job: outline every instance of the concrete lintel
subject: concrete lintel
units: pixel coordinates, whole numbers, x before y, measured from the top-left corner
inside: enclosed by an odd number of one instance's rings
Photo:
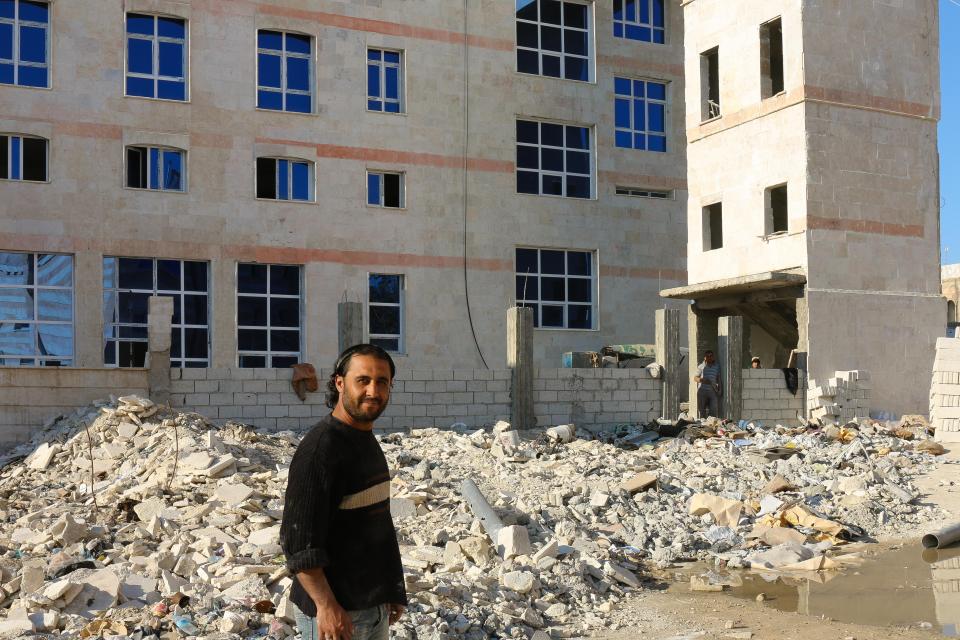
[[[726,296],[749,292],[804,285],[807,281],[805,274],[788,271],[771,271],[766,272],[667,289],[661,291],[661,297],[674,299],[695,300],[717,296]]]

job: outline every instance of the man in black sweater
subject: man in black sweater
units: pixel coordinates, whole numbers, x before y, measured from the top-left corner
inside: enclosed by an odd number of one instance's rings
[[[294,578],[291,600],[298,607],[297,624],[304,640],[388,640],[388,626],[400,618],[407,603],[399,548],[389,508],[390,479],[385,457],[372,431],[374,421],[387,406],[396,366],[386,351],[375,345],[363,344],[346,349],[337,361],[327,387],[327,404],[334,411],[314,426],[299,444],[290,466],[281,531],[281,539],[287,566]]]

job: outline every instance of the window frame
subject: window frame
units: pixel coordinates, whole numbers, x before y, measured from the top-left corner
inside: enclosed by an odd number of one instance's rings
[[[0,284],[0,292],[9,289],[30,289],[33,303],[33,317],[27,320],[6,320],[0,312],[0,328],[6,323],[30,325],[33,342],[33,353],[28,355],[6,354],[0,353],[0,367],[41,367],[45,366],[74,367],[76,362],[76,318],[77,314],[76,277],[76,255],[65,253],[12,251],[0,251],[0,253],[27,255],[31,257],[31,266],[34,277],[32,284]],[[68,356],[47,356],[39,353],[40,336],[39,331],[41,325],[56,326],[70,326],[71,351]],[[38,283],[39,259],[43,256],[64,256],[70,258],[70,282],[69,286],[55,285],[42,285]],[[69,291],[71,299],[70,306],[70,320],[41,320],[39,310],[39,291]],[[32,360],[35,364],[8,364],[5,360]],[[67,364],[47,365],[46,361],[67,361]]]
[[[368,207],[373,208],[393,210],[405,210],[407,206],[406,192],[407,184],[405,172],[401,171],[372,169],[366,169],[366,203]],[[399,177],[399,206],[394,207],[385,205],[385,175],[394,175]],[[379,204],[372,204],[370,201],[370,190],[369,188],[371,176],[379,176],[380,185]],[[391,275],[389,274],[377,274],[380,275]]]
[[[534,313],[534,329],[539,330],[566,331],[599,331],[599,252],[595,249],[577,249],[524,245],[515,245],[513,253],[514,260],[513,279],[514,293],[513,297],[516,307],[527,307],[535,305]],[[564,281],[565,299],[561,301],[542,300],[542,277],[557,278],[562,277]],[[565,274],[542,273],[541,255],[543,251],[563,252],[564,256]],[[590,281],[591,300],[589,304],[569,300],[568,283],[570,279]],[[565,273],[568,269],[568,253],[585,253],[589,255],[591,267],[589,276]],[[591,315],[591,326],[587,328],[569,327],[569,308],[571,306],[589,306]],[[563,306],[564,327],[543,326],[542,313],[544,302],[549,306]],[[518,250],[532,250],[537,252],[538,272],[519,272]],[[516,294],[517,278],[537,278],[537,295],[535,299],[524,294],[522,301]]]
[[[646,198],[654,200],[675,200],[675,194],[674,190],[667,190],[638,187],[631,187],[619,185],[615,186],[615,196]],[[653,194],[663,194],[661,195],[651,195]]]
[[[585,201],[597,200],[598,196],[597,174],[596,133],[596,125],[590,125],[523,116],[517,115],[515,119],[514,137],[515,159],[520,147],[536,147],[538,151],[538,166],[536,170],[521,167],[516,163],[515,172],[515,188],[518,195],[541,197],[551,197]],[[542,124],[563,126],[564,146],[558,147],[551,145],[546,145],[547,149],[562,150],[564,157],[564,166],[566,167],[566,151],[583,152],[583,150],[566,146],[566,127],[573,127],[586,129],[588,135],[589,147],[587,151],[589,155],[589,173],[585,174],[563,171],[547,170],[541,169],[544,146],[542,142]],[[588,177],[590,185],[590,192],[588,196],[582,197],[567,195],[566,176]],[[536,123],[538,127],[538,140],[536,144],[525,142],[520,142],[516,132],[516,124],[522,121]],[[519,191],[519,175],[520,171],[531,172],[536,171],[538,178],[538,194]],[[563,194],[543,193],[543,175],[559,176],[563,178]]]
[[[517,17],[515,8],[513,17],[514,29],[514,72],[522,75],[589,84],[596,84],[597,79],[596,62],[595,28],[596,24],[595,14],[595,2],[584,0],[557,0],[561,6],[561,25],[542,22],[539,10],[541,0],[532,0],[538,4],[537,21]],[[566,53],[564,33],[566,29],[586,33],[587,39],[587,56]],[[563,4],[570,4],[584,6],[586,10],[586,28],[568,27],[563,23]],[[538,44],[536,49],[526,46],[520,46],[516,31],[517,23],[531,24],[536,26]],[[588,77],[584,80],[573,78],[566,78],[566,56],[586,59],[587,73]],[[550,51],[542,48],[542,29],[543,25],[560,29],[561,51]],[[538,74],[519,70],[519,54],[520,50],[536,52],[538,59]],[[545,50],[560,57],[560,70],[558,76],[544,74],[542,57]]]
[[[379,113],[393,116],[406,114],[406,59],[405,50],[391,48],[367,46],[366,69],[368,78],[371,64],[380,67],[380,77],[379,88],[382,95],[378,98],[369,95],[369,83],[368,86],[366,100],[366,111],[373,113]],[[386,69],[388,67],[396,67],[398,71],[398,98],[395,100],[386,98]],[[383,53],[398,53],[399,63],[386,63]],[[370,109],[370,101],[375,99],[383,103],[384,109]],[[382,54],[380,60],[371,60],[369,56],[371,51],[378,51]],[[386,109],[386,103],[394,103],[398,105],[398,111],[393,112]]]
[[[771,238],[778,237],[789,234],[790,230],[789,215],[789,186],[787,181],[780,183],[774,184],[764,189],[764,238]],[[782,189],[784,201],[784,229],[776,229],[776,220],[773,202],[774,192]]]
[[[406,297],[407,281],[406,274],[393,272],[367,272],[366,279],[365,295],[366,301],[366,311],[364,321],[364,325],[367,337],[367,342],[371,342],[376,339],[397,339],[398,343],[397,350],[384,349],[392,354],[406,355],[407,344],[405,339],[406,327]],[[399,308],[399,334],[393,334],[371,333],[370,316],[372,306],[392,307]],[[372,302],[370,298],[370,279],[374,276],[394,276],[399,278],[398,299],[397,303]]]
[[[766,100],[786,93],[786,76],[785,43],[783,37],[783,23],[782,16],[778,16],[761,24],[759,28],[760,46],[760,58],[761,100]],[[775,59],[772,46],[773,42],[771,35],[775,24],[779,33],[779,76],[780,86],[777,90],[775,83],[776,77],[774,73]]]
[[[254,192],[255,200],[270,202],[282,202],[287,203],[310,204],[316,203],[316,163],[308,159],[288,156],[256,156],[254,164]],[[280,173],[280,161],[303,164],[307,164],[308,186],[308,199],[297,199],[292,197],[293,191],[293,171],[288,168],[288,192],[291,197],[285,199],[279,197]],[[259,174],[257,163],[261,160],[271,160],[275,161],[274,180],[276,197],[272,198],[263,197],[259,195]]]
[[[180,323],[171,322],[171,331],[180,331],[180,356],[176,358],[171,351],[171,368],[209,368],[212,362],[213,302],[213,295],[211,283],[212,273],[211,262],[207,260],[196,260],[177,258],[162,258],[124,255],[104,255],[101,261],[102,269],[101,276],[103,296],[101,303],[101,311],[103,323],[102,353],[105,357],[106,347],[112,343],[114,350],[114,363],[109,365],[104,357],[104,368],[137,368],[135,367],[120,367],[119,362],[119,342],[148,343],[149,339],[119,337],[120,327],[133,328],[148,328],[149,323],[120,322],[119,317],[120,293],[146,294],[150,296],[180,296]],[[152,290],[124,288],[120,287],[120,263],[121,259],[148,260],[152,261]],[[158,261],[174,261],[180,264],[180,290],[176,291],[158,288]],[[185,321],[185,310],[184,299],[186,295],[205,295],[207,325],[188,324]],[[206,292],[184,289],[184,262],[197,262],[206,265]],[[185,338],[186,329],[206,329],[206,358],[189,358],[185,356],[186,343]],[[116,260],[114,274],[115,282],[113,287],[106,286],[107,260]],[[112,317],[117,321],[108,320],[105,313],[107,301],[109,295],[113,295],[113,304]],[[189,362],[206,363],[195,367],[184,366]],[[108,335],[109,329],[117,329],[115,336]]]
[[[640,13],[638,9],[635,21],[629,21],[626,17],[626,11],[623,7],[624,0],[614,0],[611,9],[611,21],[613,25],[613,37],[643,43],[659,46],[664,46],[670,44],[668,40],[669,4],[666,0],[636,0],[647,4],[650,21],[646,23],[640,21]],[[627,35],[629,26],[639,29],[648,29],[650,33],[650,39],[634,38]],[[660,2],[663,19],[663,26],[657,27],[654,22],[654,6],[655,2]],[[618,20],[615,15],[617,1],[621,3],[621,7],[624,17]],[[654,37],[658,31],[663,32],[663,41],[658,43]],[[621,31],[618,35],[618,25]]]
[[[702,244],[701,249],[703,253],[719,250],[724,248],[723,210],[723,204],[722,200],[707,203],[702,206]],[[719,216],[720,226],[718,231],[714,229],[714,213],[715,207]],[[720,242],[716,247],[713,242],[717,231],[719,232]]]
[[[7,165],[8,177],[0,177],[0,183],[5,182],[11,182],[31,184],[48,184],[51,182],[50,175],[50,140],[41,136],[18,133],[6,132],[0,132],[0,137],[7,137]],[[23,178],[24,171],[24,148],[23,139],[43,140],[45,151],[44,180],[29,180]],[[20,177],[14,178],[12,174],[14,146],[11,141],[16,138],[21,142],[17,145],[19,153],[17,168]]]
[[[315,58],[317,50],[317,39],[313,34],[291,30],[276,28],[255,28],[254,33],[254,50],[255,54],[254,65],[255,80],[254,87],[254,104],[255,110],[277,113],[283,113],[303,115],[317,115],[317,67]],[[309,88],[306,92],[299,89],[287,89],[287,57],[308,60],[308,78]],[[260,85],[260,54],[280,56],[280,88],[264,86]],[[310,45],[310,50],[309,54],[293,53],[287,53],[287,34],[308,38]],[[282,50],[260,48],[259,38],[261,32],[274,32],[282,35]],[[294,95],[307,95],[310,100],[310,109],[306,111],[291,110],[287,108],[287,93]],[[261,90],[281,94],[281,108],[277,109],[261,106],[259,96]]]
[[[235,265],[235,281],[236,307],[235,323],[236,333],[236,362],[238,368],[287,368],[273,366],[273,357],[295,357],[298,363],[304,360],[305,330],[305,317],[304,264],[292,264],[245,262],[237,261]],[[272,338],[271,332],[276,329],[271,324],[270,304],[272,299],[296,299],[298,303],[298,325],[296,329],[298,336],[299,349],[297,353],[282,351],[276,351],[271,348]],[[241,297],[266,299],[267,303],[266,326],[240,325],[239,311]],[[240,292],[239,270],[241,265],[263,266],[267,268],[267,293]],[[298,294],[277,294],[270,291],[272,279],[271,272],[273,267],[296,267],[298,271]],[[258,350],[240,349],[240,330],[250,330],[266,332],[267,350]],[[240,363],[243,356],[265,357],[266,367],[245,367]],[[276,330],[293,332],[292,327],[277,327]]]
[[[670,81],[639,77],[614,76],[614,104],[615,108],[614,127],[614,147],[622,149],[628,149],[653,153],[671,153],[671,147],[668,143],[670,127]],[[616,100],[625,99],[629,102],[630,129],[616,126]],[[659,105],[663,107],[663,131],[655,131],[650,129],[650,105]],[[644,112],[644,130],[635,129],[636,117],[636,104],[638,100],[642,101]],[[664,150],[650,149],[649,139],[651,135],[664,138]],[[663,87],[663,99],[649,97],[649,84],[654,84]],[[617,141],[617,135],[620,131],[630,134],[631,146],[627,147],[619,145]],[[617,92],[617,80],[629,81],[630,87],[630,96]],[[643,83],[644,94],[641,99],[634,95],[637,81]],[[643,148],[636,147],[636,135],[643,135],[645,144]]]
[[[164,101],[174,103],[191,103],[190,68],[190,20],[182,16],[162,13],[155,13],[136,11],[124,11],[124,30],[123,51],[124,63],[123,96],[129,98]],[[159,46],[161,42],[173,43],[182,45],[182,61],[183,77],[161,76],[160,71],[160,53]],[[148,75],[140,72],[131,72],[129,68],[129,41],[131,37],[138,40],[145,40],[151,42],[151,53],[152,73]],[[133,34],[128,31],[128,19],[131,14],[153,17],[154,35],[150,36],[143,34]],[[182,39],[159,35],[157,23],[160,18],[179,20],[184,23],[184,35]],[[127,81],[129,77],[152,80],[154,96],[145,96],[128,93]],[[159,97],[159,84],[161,80],[167,82],[178,82],[182,80],[184,88],[184,99]]]
[[[699,54],[700,70],[701,114],[701,124],[705,124],[723,118],[722,97],[722,88],[720,80],[720,73],[721,65],[719,44],[703,51]],[[711,59],[716,59],[716,73],[711,73],[710,66]],[[716,86],[716,102],[710,99],[714,82]]]
[[[47,23],[41,23],[28,20],[23,22],[20,18],[20,10],[21,0],[13,0],[14,6],[14,18],[0,17],[0,24],[11,24],[11,57],[8,62],[5,58],[2,64],[10,64],[13,68],[13,81],[9,83],[0,83],[0,86],[13,86],[32,89],[52,89],[52,64],[51,55],[52,51],[51,38],[53,33],[52,24],[53,2],[42,0],[33,0],[47,6]],[[44,29],[44,53],[45,63],[25,62],[20,60],[20,26]],[[46,70],[46,85],[41,85],[20,84],[20,66],[32,68],[42,68]]]
[[[123,184],[124,188],[139,191],[171,193],[188,193],[187,150],[175,147],[162,145],[129,144],[124,146],[123,163]],[[181,154],[181,189],[169,189],[159,186],[155,189],[148,186],[144,187],[135,187],[128,184],[129,170],[129,151],[133,148],[145,149],[147,153],[147,184],[149,185],[151,174],[151,166],[153,159],[151,151],[156,150],[160,153],[172,151]],[[161,186],[162,182],[158,176],[157,184]]]

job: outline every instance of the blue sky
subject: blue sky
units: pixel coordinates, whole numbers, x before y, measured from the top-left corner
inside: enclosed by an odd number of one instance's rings
[[[941,255],[944,263],[960,263],[960,179],[960,103],[960,37],[960,1],[940,0],[942,113],[939,129],[939,146],[941,158]]]

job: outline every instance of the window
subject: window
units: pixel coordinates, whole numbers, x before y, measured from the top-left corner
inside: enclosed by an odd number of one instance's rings
[[[132,13],[128,13],[126,18],[127,48],[126,95],[180,101],[187,100],[187,89],[186,72],[187,66],[186,21],[178,18]]]
[[[256,167],[256,197],[266,199],[305,201],[313,201],[313,184],[312,163],[308,162],[289,159],[267,158],[257,158]]]
[[[592,194],[592,176],[591,133],[589,127],[523,120],[517,120],[516,126],[517,144],[517,192],[523,193],[581,198],[590,198]]]
[[[389,208],[402,208],[404,204],[403,174],[397,173],[367,171],[367,205]]]
[[[666,112],[666,85],[662,83],[624,78],[615,78],[615,139],[617,147],[660,152],[666,152],[665,120]]]
[[[391,352],[402,352],[404,348],[403,336],[404,332],[404,276],[391,274],[370,274],[368,280],[368,324],[369,342]]]
[[[301,290],[301,267],[296,265],[268,265],[239,263],[237,269],[237,309],[238,365],[245,368],[286,367],[298,363],[301,357],[301,335],[302,317]]]
[[[367,62],[368,110],[392,113],[402,113],[403,80],[402,57],[402,52],[377,49],[368,49]]]
[[[617,186],[615,191],[617,195],[658,199],[672,199],[674,194],[670,191],[653,190],[638,188]]]
[[[760,26],[761,58],[762,98],[769,98],[784,91],[784,67],[782,29],[782,20],[778,18]]]
[[[664,0],[613,0],[613,16],[614,36],[617,37],[661,44],[665,43],[665,23]]]
[[[49,87],[49,3],[24,0],[0,0],[0,84],[9,84],[34,87]]]
[[[590,6],[579,2],[555,0],[516,0],[517,62],[517,72],[581,81],[590,81],[591,75]]]
[[[69,255],[0,252],[0,366],[71,366],[73,362],[74,342],[73,315],[73,257]]]
[[[0,135],[0,180],[31,181],[43,182],[47,180],[47,140],[42,138],[12,135]]]
[[[129,367],[143,367],[148,346],[147,337],[149,297],[157,295],[174,297],[174,308],[172,327],[171,364],[175,367],[205,367],[209,365],[209,323],[208,262],[144,258],[105,257],[103,261],[104,362],[106,366]]]
[[[312,45],[310,36],[267,30],[260,30],[257,35],[258,39],[257,82],[257,108],[304,113],[312,113]]]
[[[771,187],[765,191],[765,200],[766,216],[765,231],[767,235],[784,232],[788,232],[788,212],[787,185],[779,185],[781,186]]]
[[[172,191],[186,191],[184,152],[180,150],[154,147],[130,146],[127,149],[126,186],[130,188]]]
[[[572,251],[526,248],[516,248],[516,294],[517,306],[533,308],[534,327],[549,328],[594,329],[594,282],[593,253],[588,251]]]
[[[715,48],[700,55],[702,108],[701,117],[704,121],[716,118],[721,116],[720,94],[719,87],[719,49]]]
[[[703,208],[703,250],[708,251],[722,248],[723,244],[722,211],[722,203],[716,203]]]

